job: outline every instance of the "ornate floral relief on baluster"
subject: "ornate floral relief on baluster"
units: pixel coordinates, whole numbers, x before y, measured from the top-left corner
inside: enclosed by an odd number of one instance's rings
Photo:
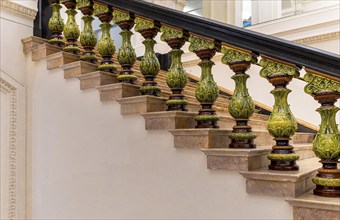
[[[321,117],[321,123],[320,128],[313,142],[313,151],[317,157],[321,159],[322,168],[318,170],[317,176],[313,178],[313,182],[317,185],[314,190],[314,194],[317,195],[331,197],[340,197],[340,170],[337,165],[339,163],[340,155],[340,133],[335,119],[336,115],[340,108],[335,106],[335,102],[340,98],[340,80],[337,81],[327,78],[321,76],[316,72],[307,69],[304,78],[307,83],[304,91],[314,97],[321,105],[316,111],[320,113]]]
[[[140,65],[141,72],[143,75],[145,80],[140,90],[142,95],[148,95],[159,96],[160,89],[155,81],[157,75],[160,70],[160,64],[157,58],[154,50],[154,46],[157,42],[153,39],[158,34],[160,28],[160,24],[154,21],[145,18],[139,17],[135,17],[135,31],[140,33],[145,39],[143,43],[145,46],[145,52]]]
[[[112,21],[112,11],[110,7],[109,6],[100,4],[95,2],[94,7],[94,15],[97,16],[102,23],[100,26],[102,31],[102,36],[97,45],[97,49],[103,60],[98,68],[99,70],[107,72],[114,74],[116,74],[116,67],[113,61],[112,55],[113,56],[116,50],[114,42],[112,38],[111,37],[110,31],[112,26],[113,25],[109,23]]]
[[[83,48],[84,48],[84,52],[80,58],[81,60],[86,61],[93,63],[97,62],[97,58],[94,51],[93,50],[97,43],[97,39],[96,35],[93,30],[92,25],[92,23],[94,19],[92,15],[94,10],[93,7],[93,2],[90,0],[77,0],[77,6],[84,16],[83,15],[82,19],[84,22],[84,28],[80,35],[80,42]]]
[[[118,61],[122,68],[122,70],[117,78],[119,82],[128,83],[134,84],[137,78],[134,74],[132,68],[136,61],[136,54],[134,49],[131,43],[131,36],[134,34],[130,31],[134,25],[134,16],[128,12],[122,11],[114,8],[113,13],[113,22],[119,26],[123,30],[119,33],[122,37],[122,45],[118,52]]]
[[[215,54],[217,50],[221,47],[211,40],[202,37],[191,35],[189,38],[190,45],[189,48],[190,51],[195,53],[202,61],[198,64],[201,68],[201,76],[200,80],[197,84],[195,92],[196,99],[200,102],[201,106],[199,113],[195,118],[197,122],[196,128],[218,128],[217,123],[219,119],[212,107],[214,103],[217,99],[219,94],[219,89],[216,83],[213,78],[212,71],[212,67],[215,63],[211,59]]]
[[[77,5],[75,0],[63,0],[62,2],[65,6],[67,8],[66,12],[68,16],[66,24],[63,31],[65,37],[67,42],[65,48],[64,46],[64,51],[76,54],[80,54],[80,49],[77,44],[77,41],[80,35],[80,31],[75,19],[75,17],[77,13],[76,9],[76,5]]]
[[[247,89],[246,82],[249,76],[246,72],[250,67],[252,63],[256,63],[257,59],[255,55],[250,52],[230,47],[225,46],[221,48],[224,55],[222,58],[222,63],[229,65],[230,69],[234,71],[235,75],[231,77],[235,82],[235,88],[234,93],[229,101],[228,110],[230,114],[235,120],[236,124],[233,128],[233,132],[228,135],[232,142],[229,145],[230,148],[255,148],[256,146],[253,140],[257,137],[252,131],[252,127],[248,125],[249,118],[253,115],[255,108],[254,102],[249,94]]]
[[[48,44],[49,43],[56,46],[63,47],[65,46],[65,42],[63,38],[62,33],[64,29],[64,24],[63,19],[62,19],[60,14],[60,10],[62,7],[60,4],[60,0],[53,0],[51,1],[52,15],[50,19],[49,18],[48,26],[51,33],[52,34],[50,40],[48,40]]]
[[[185,100],[185,96],[182,93],[184,88],[187,84],[188,78],[182,64],[181,57],[184,52],[180,49],[185,43],[188,38],[188,33],[186,33],[181,30],[176,29],[162,24],[161,30],[162,34],[161,36],[161,40],[166,42],[172,49],[170,52],[172,60],[170,68],[166,76],[166,81],[172,92],[172,93],[166,103],[168,107],[167,111],[175,111],[179,110],[183,111],[187,111],[186,106],[189,103]]]
[[[275,98],[275,103],[271,114],[267,124],[267,129],[271,136],[273,136],[276,143],[272,148],[272,150],[268,157],[271,162],[268,169],[275,170],[281,170],[285,171],[294,170],[298,170],[298,166],[295,161],[300,157],[293,151],[293,147],[288,143],[297,130],[297,122],[292,113],[289,107],[287,99],[288,94],[292,91],[286,88],[286,87],[292,79],[299,76],[298,68],[288,64],[283,64],[282,62],[262,56],[263,57],[259,64],[263,67],[259,74],[266,79],[276,88],[271,92]]]

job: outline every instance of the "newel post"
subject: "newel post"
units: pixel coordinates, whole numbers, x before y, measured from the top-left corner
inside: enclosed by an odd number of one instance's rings
[[[313,182],[317,185],[314,191],[315,195],[331,197],[340,197],[340,170],[337,165],[339,163],[340,155],[340,133],[335,119],[336,115],[340,108],[335,106],[335,104],[340,97],[340,82],[320,76],[320,73],[317,73],[311,70],[306,69],[307,74],[303,77],[307,83],[304,91],[314,97],[321,105],[316,111],[321,115],[321,123],[320,128],[313,142],[313,151],[317,157],[321,159],[322,167],[318,170],[318,174],[313,178]]]
[[[293,147],[288,143],[297,130],[297,122],[292,113],[289,107],[287,97],[292,90],[285,88],[294,77],[298,77],[299,73],[297,67],[274,59],[262,56],[263,57],[259,64],[263,67],[259,74],[266,79],[275,87],[271,92],[275,98],[275,103],[271,114],[267,124],[267,129],[271,136],[273,136],[276,143],[272,148],[272,150],[268,157],[271,162],[268,169],[275,170],[289,171],[292,170],[298,170],[299,168],[295,161],[299,159],[299,156],[293,151]]]
[[[196,99],[200,102],[201,106],[199,113],[195,118],[197,122],[196,128],[218,128],[217,123],[219,119],[215,111],[212,107],[214,103],[217,99],[219,94],[219,89],[216,83],[213,78],[212,71],[212,67],[215,63],[211,60],[219,47],[214,41],[201,37],[192,35],[189,38],[190,45],[189,50],[195,53],[202,61],[198,64],[201,68],[201,76],[200,80],[197,84],[195,92]]]
[[[229,145],[230,148],[255,148],[256,146],[253,140],[257,137],[252,131],[252,127],[248,125],[249,118],[253,115],[255,108],[254,102],[249,94],[247,89],[246,82],[249,76],[246,72],[250,67],[252,63],[256,63],[257,59],[255,55],[250,52],[238,49],[225,46],[222,48],[222,52],[224,55],[222,58],[222,63],[229,65],[230,69],[234,71],[235,75],[231,77],[235,82],[235,88],[234,93],[229,101],[228,110],[230,114],[235,120],[236,124],[233,128],[233,132],[228,134],[228,136],[231,140],[231,143]]]
[[[187,83],[188,78],[182,64],[181,57],[184,52],[180,49],[185,43],[188,38],[188,34],[179,29],[164,25],[162,25],[161,30],[162,34],[160,39],[164,41],[173,49],[170,52],[172,59],[171,65],[166,76],[166,84],[171,88],[172,93],[166,103],[168,107],[167,111],[175,111],[179,110],[183,111],[187,111],[186,106],[188,102],[185,100],[185,96],[182,94],[183,90]]]

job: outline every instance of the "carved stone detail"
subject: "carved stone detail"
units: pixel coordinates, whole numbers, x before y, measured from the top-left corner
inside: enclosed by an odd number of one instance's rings
[[[0,77],[0,89],[6,93],[10,95],[10,111],[9,118],[10,116],[9,133],[9,172],[8,181],[9,179],[8,187],[9,185],[8,192],[8,219],[17,219],[17,132],[17,89],[5,80]]]

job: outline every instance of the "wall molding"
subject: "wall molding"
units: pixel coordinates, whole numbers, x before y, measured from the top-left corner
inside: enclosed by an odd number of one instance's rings
[[[17,219],[17,196],[18,192],[17,171],[17,159],[18,129],[17,119],[18,111],[17,113],[18,105],[18,97],[17,88],[16,88],[8,82],[2,78],[0,78],[0,89],[9,96],[9,135],[9,139],[8,147],[9,145],[8,153],[9,151],[8,165],[7,163],[8,169],[8,201],[8,211],[7,215],[8,219]]]
[[[0,4],[1,8],[5,8],[15,13],[28,17],[32,19],[35,19],[37,12],[37,10],[32,9],[14,2],[13,2],[6,0],[0,0]]]
[[[335,40],[340,38],[340,31],[336,32],[335,32],[324,34],[319,35],[310,37],[303,38],[296,40],[294,40],[294,42],[307,45],[312,44],[313,44],[326,41]]]

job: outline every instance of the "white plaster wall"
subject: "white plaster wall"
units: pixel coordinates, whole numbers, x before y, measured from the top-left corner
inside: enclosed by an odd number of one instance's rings
[[[29,87],[28,98],[28,122],[30,133],[30,144],[32,155],[32,219],[199,219],[292,219],[292,209],[282,198],[248,195],[245,190],[245,179],[236,172],[210,171],[206,169],[206,156],[198,150],[178,150],[174,148],[172,135],[166,131],[144,131],[144,118],[138,115],[120,116],[120,106],[117,102],[101,103],[97,90],[79,91],[79,79],[63,80],[63,70],[46,71],[46,61],[28,62],[28,83]]]
[[[0,161],[1,181],[0,186],[1,190],[0,195],[0,219],[26,219],[26,135],[26,58],[23,52],[21,39],[33,34],[33,15],[36,8],[36,1],[12,1],[18,4],[9,9],[11,1],[1,2],[0,13],[0,73],[1,95],[0,99],[1,115],[1,128],[0,137],[1,141],[0,152]],[[27,15],[30,10],[33,13]]]

